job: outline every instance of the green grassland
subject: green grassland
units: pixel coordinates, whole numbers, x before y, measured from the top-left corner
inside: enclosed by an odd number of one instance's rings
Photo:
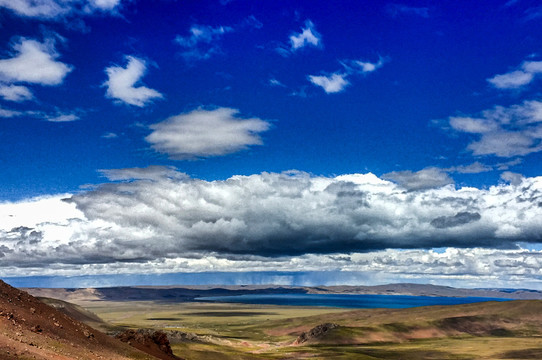
[[[348,311],[335,308],[211,303],[182,303],[143,301],[127,301],[121,302],[99,301],[79,303],[115,328],[151,328],[165,330],[173,335],[177,331],[194,334],[194,338],[188,340],[171,337],[173,351],[179,356],[187,360],[238,359],[427,359],[533,359],[542,358],[542,301],[491,302],[450,306],[435,306],[405,309],[372,309]],[[330,322],[340,325],[322,336],[298,345],[292,345],[298,336],[317,325]]]

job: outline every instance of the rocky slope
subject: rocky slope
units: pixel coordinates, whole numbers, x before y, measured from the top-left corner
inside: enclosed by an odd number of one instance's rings
[[[15,359],[30,359],[61,360],[82,359],[86,360],[111,359],[122,360],[133,359],[149,360],[157,358],[131,347],[127,344],[106,335],[74,319],[52,307],[47,305],[25,292],[14,288],[0,280],[0,359],[8,360]]]

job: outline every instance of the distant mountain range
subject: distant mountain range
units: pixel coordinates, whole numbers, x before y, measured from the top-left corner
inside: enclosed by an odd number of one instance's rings
[[[542,299],[542,291],[525,289],[500,289],[496,288],[478,289],[469,289],[423,284],[400,283],[374,286],[329,286],[309,287],[261,285],[234,286],[230,285],[174,286],[141,286],[76,289],[27,288],[23,289],[34,296],[54,298],[66,301],[75,302],[89,300],[108,300],[117,301],[128,300],[132,301],[139,300],[154,300],[183,302],[192,301],[198,297],[252,294],[283,294],[287,293],[332,294],[366,294],[389,295],[433,296],[450,297],[483,297],[527,300]]]

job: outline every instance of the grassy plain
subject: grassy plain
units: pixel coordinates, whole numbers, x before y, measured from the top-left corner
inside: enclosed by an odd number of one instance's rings
[[[335,308],[211,303],[183,303],[144,301],[111,302],[107,301],[93,301],[79,304],[98,315],[108,323],[121,328],[151,328],[195,334],[196,338],[189,341],[172,339],[172,348],[177,355],[187,360],[240,359],[403,359],[531,359],[542,358],[542,301],[495,302],[450,306],[436,306],[406,309],[374,309],[347,311]],[[337,323],[341,326],[332,330],[323,337],[298,345],[292,345],[297,336],[315,326],[327,322]]]

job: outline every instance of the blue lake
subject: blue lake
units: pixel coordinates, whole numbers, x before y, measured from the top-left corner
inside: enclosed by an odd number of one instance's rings
[[[260,295],[240,295],[228,296],[202,297],[195,299],[196,301],[213,302],[276,305],[303,306],[317,306],[347,308],[406,308],[433,305],[451,305],[472,303],[490,301],[508,301],[513,299],[492,298],[482,297],[441,297],[419,296],[393,295],[370,295],[348,294],[262,294]]]

